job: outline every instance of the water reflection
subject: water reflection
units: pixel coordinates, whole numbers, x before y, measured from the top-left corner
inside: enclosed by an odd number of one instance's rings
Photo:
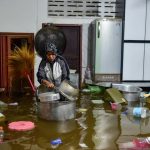
[[[103,109],[94,109],[93,112],[93,116],[95,119],[95,124],[94,129],[95,133],[93,134],[92,139],[95,145],[95,149],[103,149],[116,150],[117,148],[116,141],[120,134],[119,123],[119,116],[116,114],[104,112],[106,111]]]
[[[86,123],[86,112],[82,112],[81,118],[80,116],[77,120],[76,118],[77,122],[81,128],[80,135],[81,136],[79,142],[79,146],[85,148],[89,147],[84,143],[84,140],[87,134],[87,131],[86,130],[88,127]]]

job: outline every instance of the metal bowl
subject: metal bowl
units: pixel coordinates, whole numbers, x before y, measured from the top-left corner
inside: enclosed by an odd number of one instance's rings
[[[59,93],[49,92],[45,92],[47,93],[42,93],[38,95],[38,96],[40,100],[40,102],[46,102],[50,101],[59,100],[60,98],[60,94]]]
[[[54,90],[51,90],[44,85],[42,83],[41,85],[37,87],[36,92],[36,99],[39,103],[39,101],[42,102],[47,102],[51,101],[60,100],[60,94]]]
[[[79,89],[75,88],[70,81],[66,80],[64,80],[59,87],[59,92],[65,97],[70,100],[76,100],[77,98],[79,93]]]
[[[123,94],[124,98],[128,101],[135,101],[139,100],[140,94],[142,90],[140,87],[131,85],[123,84],[121,84],[117,87],[119,91],[120,90]]]

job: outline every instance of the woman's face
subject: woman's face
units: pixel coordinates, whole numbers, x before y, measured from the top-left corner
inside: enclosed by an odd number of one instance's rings
[[[48,61],[53,62],[55,60],[56,56],[56,54],[52,52],[47,52],[46,56],[48,60]]]

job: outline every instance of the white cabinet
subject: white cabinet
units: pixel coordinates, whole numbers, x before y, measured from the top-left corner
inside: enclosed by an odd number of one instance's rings
[[[146,9],[146,0],[126,0],[125,11],[125,27],[124,40],[144,40],[145,32],[145,25]]]
[[[148,45],[146,42],[145,47],[145,54],[144,58],[145,56],[144,63],[144,80],[147,81],[145,80],[150,80],[150,42]]]
[[[150,31],[150,0],[126,0],[125,13],[125,24],[124,33],[123,52],[123,58],[122,81],[150,81]]]
[[[125,43],[124,45],[123,62],[123,80],[142,80],[143,78],[143,65],[144,49],[144,44],[129,43]]]
[[[147,11],[146,24],[146,36],[145,40],[150,40],[150,0],[147,0]]]
[[[132,81],[146,81],[150,80],[150,43],[145,43],[147,44],[141,43],[124,43],[123,63],[123,80]]]

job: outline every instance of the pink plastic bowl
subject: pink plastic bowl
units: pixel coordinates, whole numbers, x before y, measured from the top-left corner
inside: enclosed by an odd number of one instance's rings
[[[35,128],[35,124],[33,122],[29,121],[16,121],[18,122],[13,122],[9,123],[8,128],[11,130],[22,131],[26,131],[31,130]]]

